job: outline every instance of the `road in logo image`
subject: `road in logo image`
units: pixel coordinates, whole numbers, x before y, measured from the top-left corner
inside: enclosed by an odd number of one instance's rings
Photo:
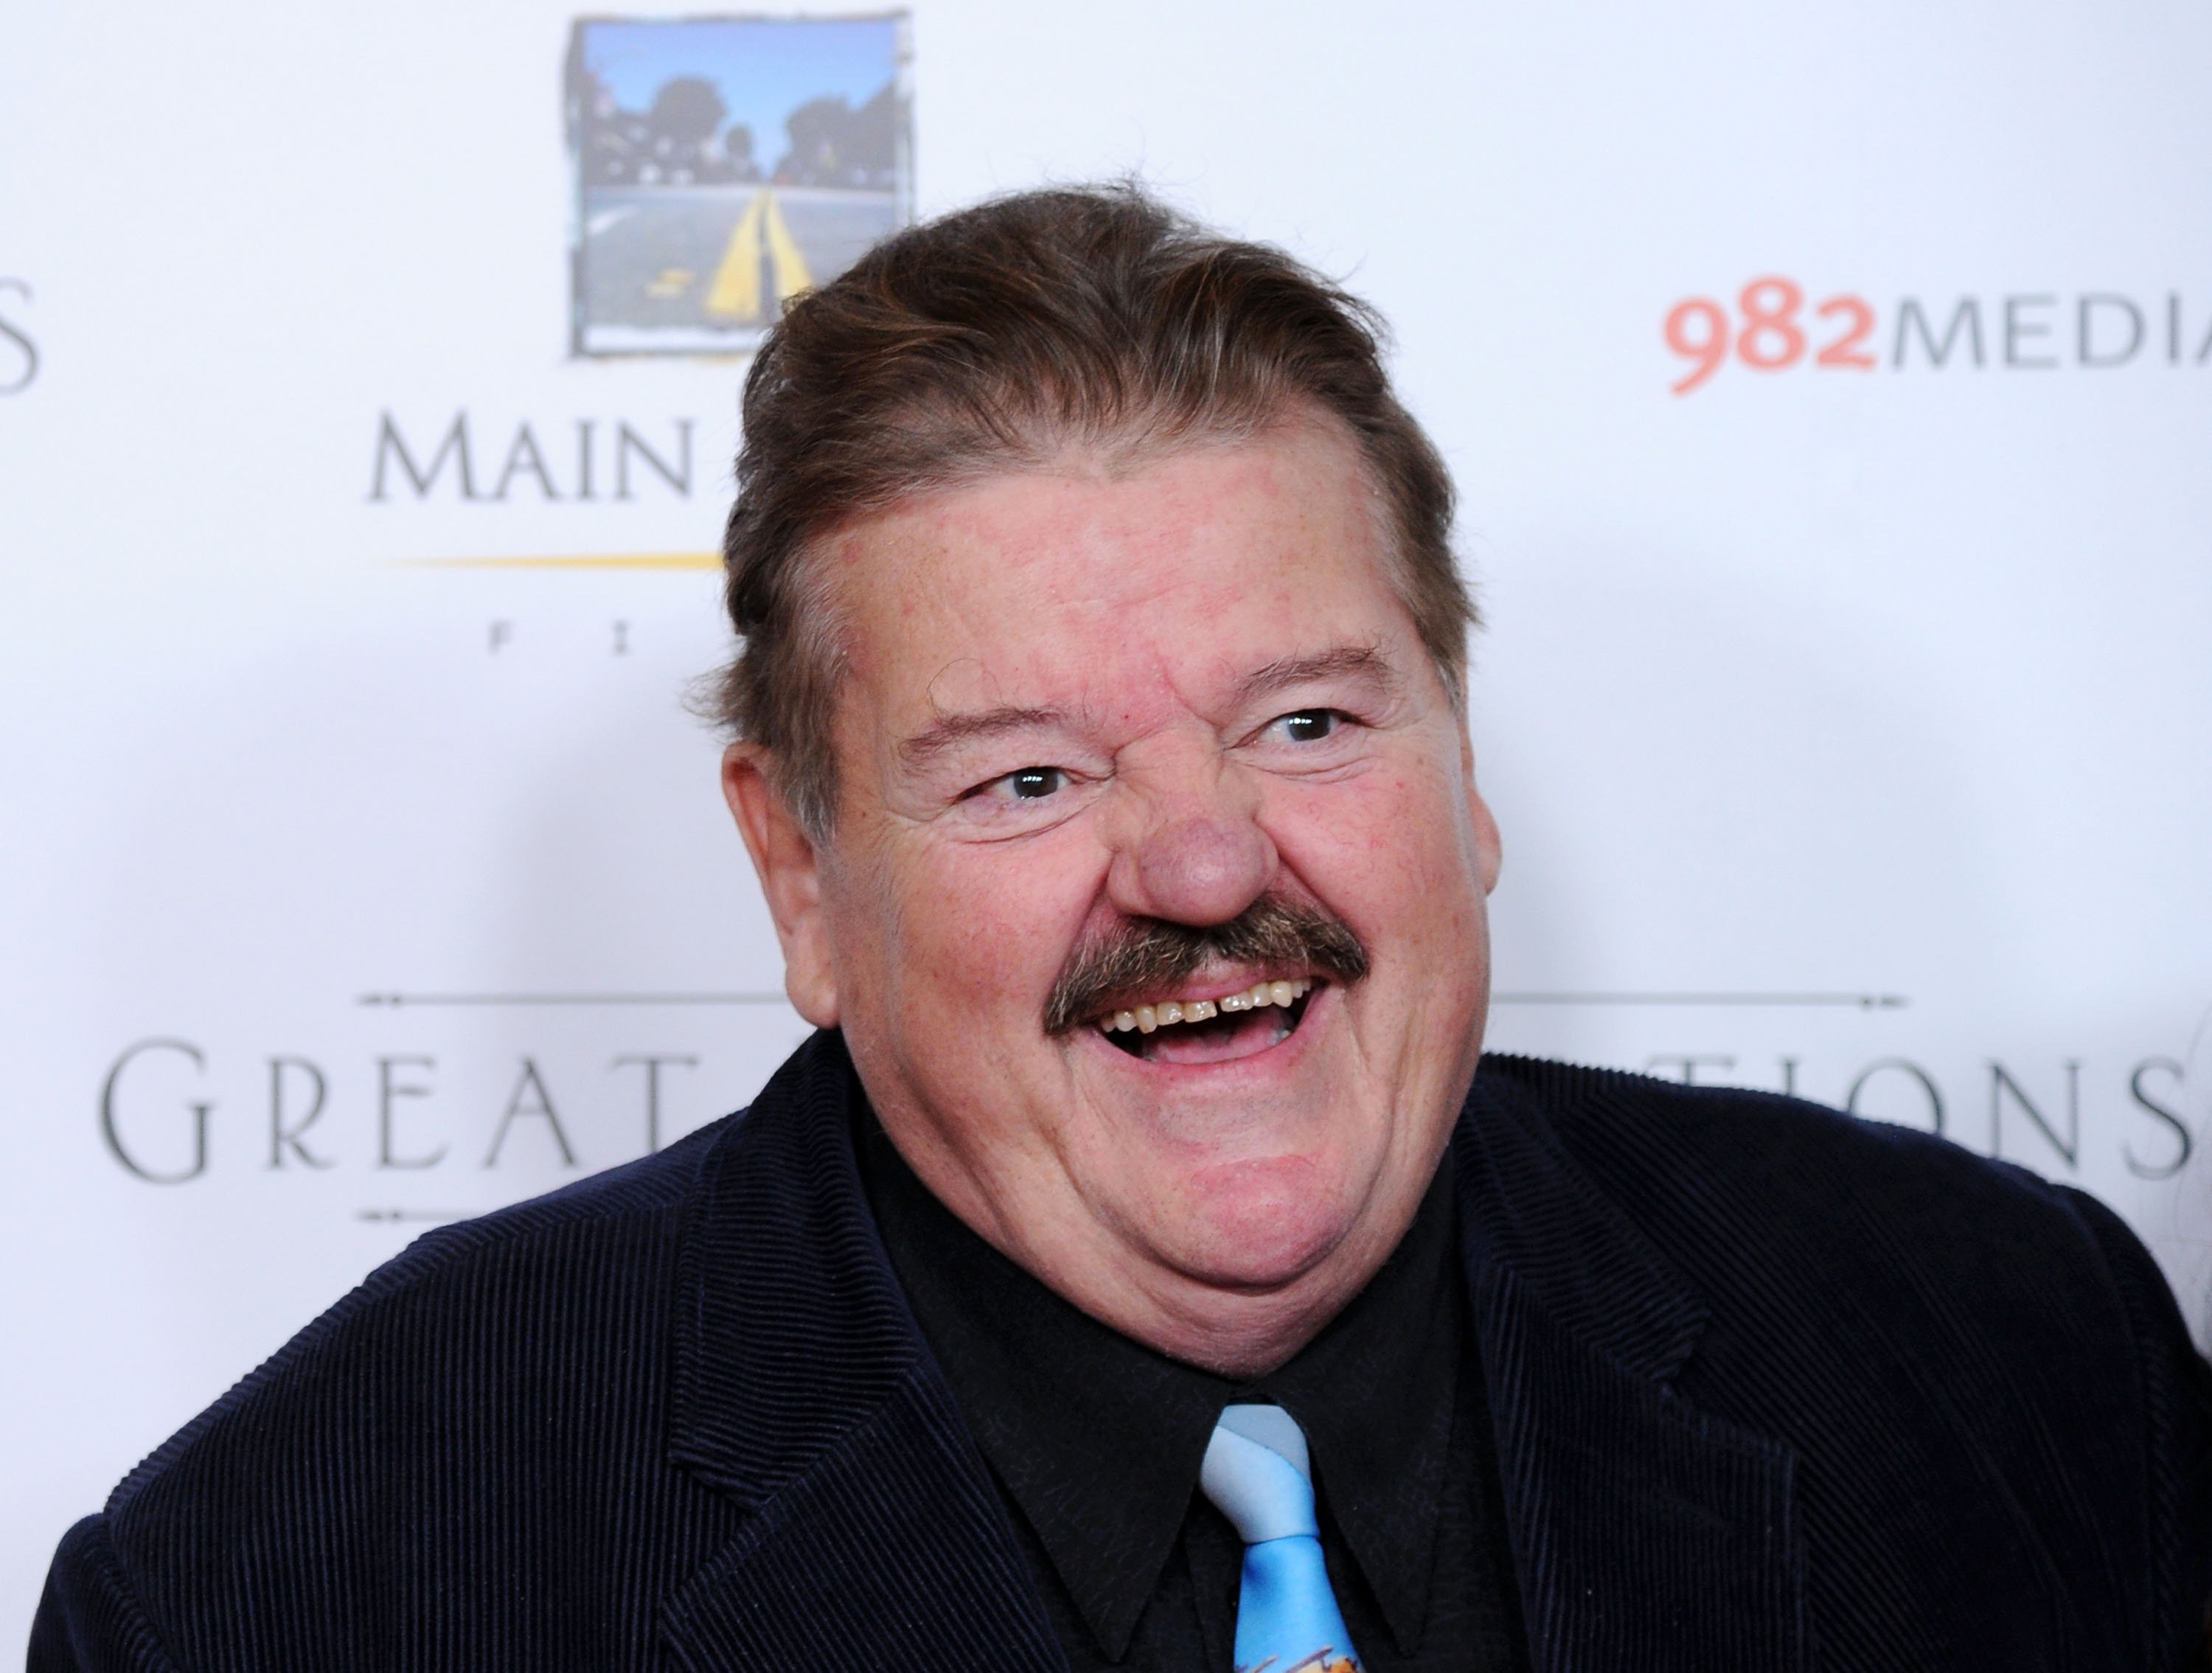
[[[788,299],[833,277],[909,218],[912,198],[905,16],[893,15],[823,18],[580,19],[574,27],[567,75],[568,119],[576,192],[571,351],[580,355],[750,353]]]
[[[1816,293],[1790,277],[1770,275],[1753,278],[1735,293],[1732,307],[1705,295],[1682,299],[1666,312],[1661,330],[1664,345],[1686,365],[1669,387],[1677,397],[1688,395],[1729,369],[1771,374],[1801,368],[1815,371],[2112,370],[2130,367],[2203,368],[2212,362],[2212,304],[2196,302],[2177,289],[2143,296],[2115,291],[2032,291],[1942,299],[1906,295],[1884,308],[1852,292]]]

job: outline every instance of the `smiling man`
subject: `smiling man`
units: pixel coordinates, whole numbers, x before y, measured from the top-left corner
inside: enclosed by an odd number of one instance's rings
[[[1431,1182],[1475,1066],[1487,983],[1484,897],[1497,872],[1497,833],[1474,789],[1453,663],[1438,666],[1392,581],[1395,532],[1346,423],[1289,402],[1265,427],[1225,421],[1219,436],[1042,436],[1033,469],[917,494],[838,532],[817,555],[844,649],[836,727],[836,791],[811,830],[789,811],[771,747],[740,742],[728,756],[729,791],[783,936],[793,999],[811,1022],[841,1029],[878,1119],[932,1193],[994,1246],[1086,1313],[1180,1360],[1245,1376],[1274,1368],[1346,1304],[1395,1247]]]
[[[633,1167],[419,1242],[161,1451],[64,1542],[34,1633],[33,1668],[1543,1670],[2183,1668],[2202,1654],[2212,1565],[2212,1384],[2149,1257],[2094,1201],[1932,1140],[1766,1096],[1481,1055],[1499,836],[1475,786],[1448,477],[1384,377],[1372,315],[1278,252],[1213,236],[1124,190],[1028,193],[903,233],[789,310],[751,371],[726,563],[739,654],[723,678],[724,787],[781,937],[792,1002],[819,1030],[746,1111]]]

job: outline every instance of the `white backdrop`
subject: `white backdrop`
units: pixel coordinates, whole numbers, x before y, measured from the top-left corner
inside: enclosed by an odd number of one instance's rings
[[[910,22],[915,208],[926,215],[998,189],[1136,170],[1217,224],[1284,243],[1376,300],[1396,323],[1402,386],[1454,463],[1489,619],[1473,690],[1479,759],[1506,836],[1492,1044],[1799,1092],[1946,1132],[2106,1195],[2152,1241],[2201,1336],[2212,1286],[2212,910],[2204,833],[2212,829],[2212,13],[2193,3],[1326,5],[1291,0],[1022,7],[915,0]],[[576,213],[561,96],[572,11],[552,3],[33,6],[0,6],[0,1645],[21,1643],[52,1542],[146,1451],[432,1218],[489,1208],[640,1153],[747,1099],[796,1037],[771,934],[714,788],[716,741],[678,706],[683,683],[724,653],[712,574],[685,567],[431,567],[418,559],[676,555],[711,550],[726,507],[739,365],[726,359],[570,357],[568,244]],[[479,483],[371,490],[386,418],[420,464],[465,414]],[[1762,325],[1705,380],[1670,346],[1787,310],[1808,338]],[[527,424],[553,478],[484,488]],[[623,425],[669,468],[610,489]],[[578,423],[592,424],[599,494],[575,496]]]

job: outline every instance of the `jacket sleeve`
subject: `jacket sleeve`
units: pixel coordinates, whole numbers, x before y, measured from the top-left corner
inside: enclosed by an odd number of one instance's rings
[[[2163,1275],[2139,1240],[2108,1208],[2077,1191],[2076,1206],[2097,1241],[2128,1317],[2146,1420],[2147,1468],[2150,1494],[2147,1512],[2152,1553],[2150,1643],[2154,1646],[2153,1665],[2160,1669],[2212,1670],[2212,1367],[2197,1352]]]
[[[63,1537],[32,1627],[27,1673],[179,1673],[143,1611],[110,1542],[105,1518],[94,1515],[78,1523]]]

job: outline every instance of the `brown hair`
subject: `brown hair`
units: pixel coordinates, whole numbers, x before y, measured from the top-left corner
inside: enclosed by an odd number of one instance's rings
[[[1072,443],[1145,451],[1200,439],[1246,437],[1316,406],[1350,430],[1395,527],[1395,586],[1455,704],[1462,701],[1466,632],[1477,617],[1449,547],[1454,490],[1437,451],[1392,392],[1380,359],[1384,325],[1373,310],[1277,249],[1216,235],[1127,186],[1017,193],[903,231],[876,246],[836,280],[794,301],[767,337],[745,381],[737,491],[724,542],[726,609],[742,643],[710,700],[716,718],[764,750],[773,788],[811,838],[826,837],[835,817],[834,703],[842,660],[827,578],[808,556],[830,530],[921,492],[1045,462]]]

